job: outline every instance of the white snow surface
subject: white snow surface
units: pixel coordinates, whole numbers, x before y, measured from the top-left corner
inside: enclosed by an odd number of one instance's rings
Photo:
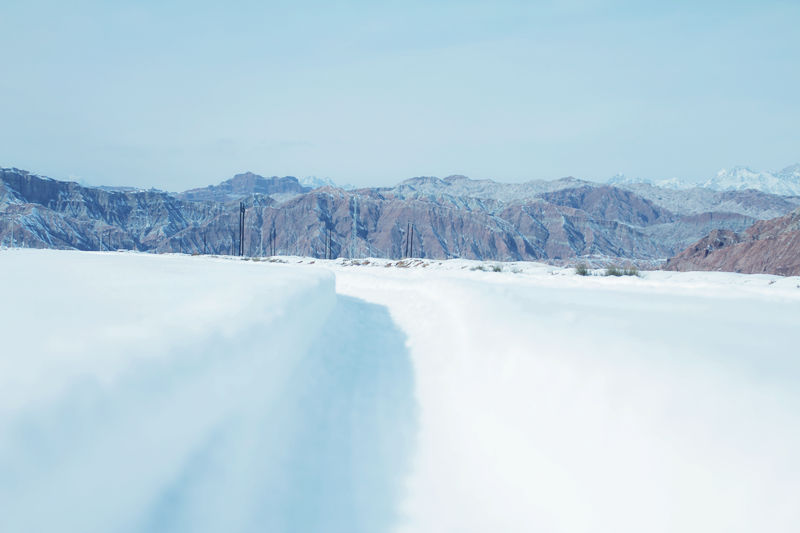
[[[278,264],[225,258],[22,250],[0,251],[0,274],[5,281],[0,319],[0,531],[365,531],[436,532],[537,531],[560,532],[790,532],[800,523],[800,355],[800,279],[761,275],[647,272],[640,278],[579,277],[572,270],[531,263],[482,263],[470,261],[324,261],[284,256]]]

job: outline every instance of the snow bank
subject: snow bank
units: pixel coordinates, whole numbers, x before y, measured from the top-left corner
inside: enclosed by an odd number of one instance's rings
[[[0,275],[5,282],[0,323],[0,531],[353,531],[378,531],[395,521],[414,425],[412,376],[402,336],[383,308],[335,295],[333,277],[325,271],[190,257],[16,250],[0,253]]]

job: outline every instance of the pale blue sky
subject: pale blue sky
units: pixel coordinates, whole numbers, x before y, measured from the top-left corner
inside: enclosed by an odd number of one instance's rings
[[[0,9],[0,166],[16,166],[55,177],[178,190],[217,182],[245,169],[267,175],[325,176],[359,185],[387,185],[412,176],[461,174],[504,181],[562,177],[606,178],[618,172],[640,177],[706,179],[721,167],[743,164],[770,170],[800,161],[800,1],[627,2],[623,1],[508,2],[446,1],[351,2],[1,1]]]

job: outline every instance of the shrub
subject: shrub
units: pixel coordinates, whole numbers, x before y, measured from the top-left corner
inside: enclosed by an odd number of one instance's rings
[[[591,275],[591,273],[588,267],[585,263],[580,263],[575,267],[575,271],[577,275],[583,276],[587,276]]]
[[[473,266],[470,270],[474,271],[497,272],[502,272],[504,268],[500,265],[494,264],[496,265],[481,265]]]
[[[615,265],[611,265],[606,268],[604,276],[614,276],[618,277],[623,276],[629,276],[640,277],[639,270],[634,266],[630,266],[623,268],[618,267]]]
[[[640,274],[638,269],[634,266],[629,266],[624,269],[623,274],[623,275],[628,276],[640,277]]]

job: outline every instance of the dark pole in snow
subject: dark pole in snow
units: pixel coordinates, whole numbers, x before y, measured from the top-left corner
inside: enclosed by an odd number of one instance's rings
[[[407,230],[405,236],[405,247],[403,257],[407,258],[409,254],[409,245],[410,227],[410,223],[407,223]]]
[[[239,230],[239,255],[242,256],[244,255],[244,229],[245,213],[246,209],[244,203],[240,201],[240,207]]]

